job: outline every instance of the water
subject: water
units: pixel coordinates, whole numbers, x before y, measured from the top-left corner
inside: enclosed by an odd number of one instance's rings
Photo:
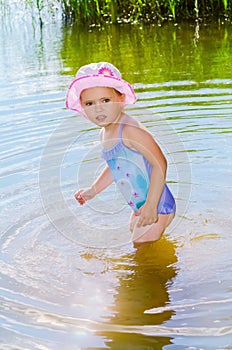
[[[1,313],[0,349],[144,349],[232,349],[231,210],[231,165],[232,65],[231,26],[227,24],[193,25],[166,25],[162,27],[116,26],[86,29],[73,27],[65,28],[59,22],[45,25],[42,30],[29,20],[19,17],[14,21],[1,21],[0,87],[1,151]],[[146,244],[138,248],[133,247],[127,227],[129,211],[112,186],[87,206],[79,207],[72,197],[76,189],[91,182],[97,175],[103,165],[99,155],[98,130],[84,119],[65,109],[64,101],[67,88],[77,68],[82,64],[106,59],[118,66],[124,77],[134,85],[138,102],[127,111],[146,125],[159,142],[169,161],[167,180],[177,200],[177,215],[163,239],[154,244]]]

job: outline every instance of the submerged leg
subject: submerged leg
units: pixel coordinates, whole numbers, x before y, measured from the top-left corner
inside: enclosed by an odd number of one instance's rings
[[[150,242],[155,241],[160,239],[166,228],[171,222],[173,219],[175,214],[174,213],[168,214],[159,214],[158,217],[158,221],[155,223],[141,227],[137,227],[137,223],[139,219],[139,216],[135,216],[133,212],[130,219],[130,230],[132,234],[132,241],[136,243]]]

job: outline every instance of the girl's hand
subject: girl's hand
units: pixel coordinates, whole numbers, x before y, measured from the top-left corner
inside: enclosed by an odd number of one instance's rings
[[[74,196],[77,201],[78,201],[80,205],[83,205],[86,201],[91,199],[95,197],[96,194],[93,188],[91,187],[92,188],[82,189],[76,192]]]
[[[145,203],[135,214],[136,216],[140,216],[140,217],[137,224],[138,227],[149,225],[150,225],[157,222],[158,220],[158,216],[157,209],[153,207],[155,206],[148,203]]]

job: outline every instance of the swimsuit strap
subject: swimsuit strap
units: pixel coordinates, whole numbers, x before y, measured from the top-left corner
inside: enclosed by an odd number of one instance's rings
[[[122,134],[123,128],[126,122],[126,120],[130,118],[127,114],[122,120],[121,125],[120,123],[119,136],[118,137],[121,141],[122,137]]]

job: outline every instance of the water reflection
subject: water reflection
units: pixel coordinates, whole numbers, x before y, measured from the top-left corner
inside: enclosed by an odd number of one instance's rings
[[[61,50],[61,54],[72,75],[76,73],[77,68],[86,63],[108,60],[118,66],[125,79],[132,83],[137,83],[150,84],[193,79],[197,82],[201,82],[213,76],[216,79],[227,79],[231,74],[231,63],[230,65],[232,32],[230,25],[218,25],[218,27],[213,24],[206,25],[197,23],[193,24],[165,25],[161,28],[157,26],[147,26],[145,25],[140,28],[132,26],[125,26],[115,25],[98,28],[89,29],[76,26],[64,29],[63,46]],[[220,59],[221,65],[217,64]],[[210,40],[213,36],[214,40]]]
[[[176,275],[175,264],[177,260],[174,244],[164,238],[158,242],[139,245],[131,255],[122,256],[121,260],[116,268],[118,270],[117,275],[119,285],[115,288],[114,299],[114,303],[112,307],[113,315],[109,320],[110,324],[120,325],[121,327],[130,325],[143,326],[161,325],[172,317],[173,311],[167,311],[155,314],[146,314],[143,312],[151,307],[161,307],[170,302],[168,291],[172,284],[172,280]],[[163,349],[161,347],[170,343],[170,337],[159,337],[143,335],[143,327],[141,327],[140,334],[115,332],[106,334],[109,339],[106,344],[110,345],[112,349],[144,349],[145,346],[156,346],[156,349]]]

